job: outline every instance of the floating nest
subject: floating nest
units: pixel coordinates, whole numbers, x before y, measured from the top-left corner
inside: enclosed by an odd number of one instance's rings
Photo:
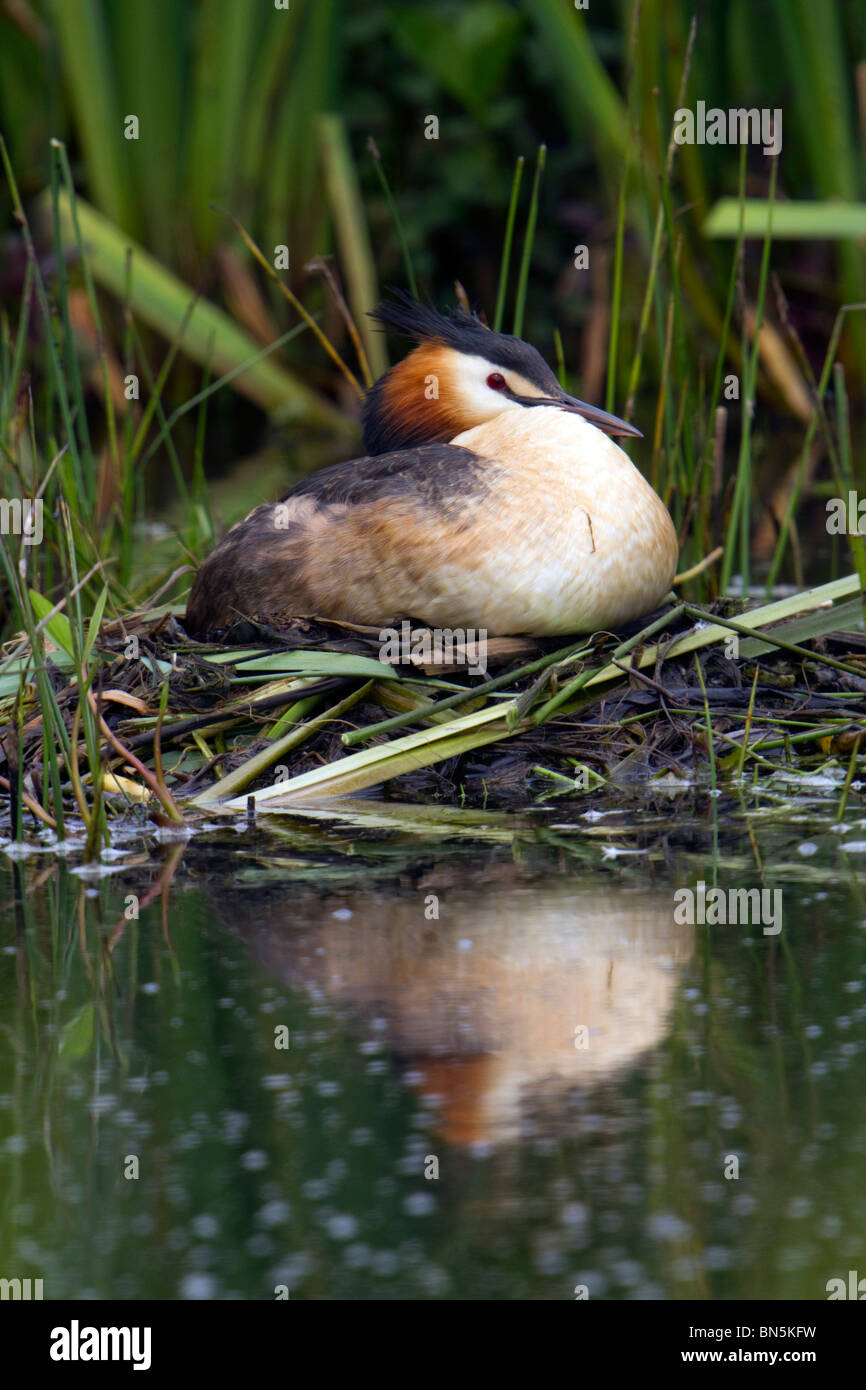
[[[279,634],[260,628],[243,648],[216,648],[190,641],[175,609],[103,624],[89,654],[89,699],[99,746],[84,738],[73,652],[48,641],[41,659],[56,705],[47,726],[34,676],[36,661],[20,639],[7,647],[21,671],[17,689],[0,700],[0,785],[9,795],[12,826],[23,808],[53,824],[59,768],[63,801],[73,811],[101,798],[112,815],[134,809],[160,822],[214,810],[284,807],[352,794],[508,808],[555,796],[584,798],[696,783],[709,788],[728,776],[757,777],[836,760],[850,788],[866,732],[866,672],[861,598],[840,582],[760,610],[727,600],[700,610],[673,604],[624,632],[566,639],[490,638],[479,673],[477,650],[452,649],[447,660],[429,658],[430,630],[411,624],[413,657],[383,663],[380,630],[301,618]],[[54,740],[56,761],[50,789],[44,766],[46,739]]]

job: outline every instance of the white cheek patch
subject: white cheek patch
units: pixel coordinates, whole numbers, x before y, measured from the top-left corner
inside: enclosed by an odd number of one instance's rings
[[[507,412],[525,409],[519,403],[511,399],[506,392],[493,390],[487,383],[487,379],[493,372],[504,376],[508,386],[517,395],[543,397],[544,393],[538,387],[519,374],[500,367],[481,356],[461,354],[455,370],[455,389],[459,392],[460,406],[480,423]]]

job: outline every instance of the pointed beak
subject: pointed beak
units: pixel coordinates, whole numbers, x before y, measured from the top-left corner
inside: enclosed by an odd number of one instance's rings
[[[616,436],[643,437],[640,430],[621,419],[601,409],[562,392],[559,396],[547,398],[543,397],[519,397],[521,404],[554,406],[563,410],[580,415],[593,425],[609,435]]]
[[[643,437],[640,430],[616,416],[597,407],[583,402],[578,399],[563,393],[561,399],[554,399],[551,403],[564,410],[579,414],[590,423],[611,436]]]

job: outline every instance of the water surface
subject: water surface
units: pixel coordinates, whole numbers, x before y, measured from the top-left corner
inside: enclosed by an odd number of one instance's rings
[[[46,1298],[275,1298],[458,1298],[627,1299],[826,1298],[826,1281],[866,1262],[866,1118],[862,1104],[866,1008],[866,905],[859,870],[866,854],[866,819],[857,793],[837,826],[834,794],[817,784],[789,802],[791,788],[741,797],[656,796],[636,811],[586,814],[577,800],[519,816],[372,805],[339,818],[274,816],[254,829],[217,821],[184,845],[138,830],[94,867],[44,850],[0,856],[4,908],[0,962],[0,1276],[43,1278]],[[782,931],[766,935],[761,925],[693,926],[675,921],[674,890],[716,880],[721,887],[781,889]]]

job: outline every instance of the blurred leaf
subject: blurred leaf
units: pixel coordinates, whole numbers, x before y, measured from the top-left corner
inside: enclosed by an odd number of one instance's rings
[[[787,60],[790,112],[797,127],[796,134],[809,152],[809,166],[816,182],[816,190],[827,197],[855,198],[862,186],[858,165],[854,126],[855,114],[852,75],[842,33],[841,7],[836,5],[816,6],[813,0],[774,0],[777,33],[782,52]]]
[[[141,205],[142,231],[151,250],[166,259],[176,255],[178,231],[182,229],[186,213],[177,195],[186,183],[185,167],[178,148],[185,94],[186,46],[176,40],[179,19],[177,0],[146,0],[146,7],[133,1],[108,7],[111,40],[111,58],[123,107],[120,115],[135,114],[139,121],[139,139],[122,142],[122,151],[127,173],[136,186]]]
[[[313,651],[295,651],[297,652],[276,653],[238,663],[236,670],[246,678],[252,672],[269,674],[299,672],[335,676],[358,676],[368,678],[384,678],[397,679],[397,674],[392,666],[366,657],[349,654]]]
[[[183,331],[182,351],[217,374],[228,372],[259,353],[262,349],[221,310],[208,301],[198,298],[184,329],[184,321],[195,293],[133,240],[84,201],[77,198],[76,209],[94,280],[122,300],[126,293],[126,252],[132,252],[130,303],[133,313],[172,341]],[[266,359],[254,363],[234,380],[235,387],[263,408],[283,419],[294,419],[346,433],[348,425],[346,417],[280,367]],[[58,197],[64,243],[75,246],[69,199],[62,193]]]
[[[41,22],[33,15],[35,34],[22,31],[17,21],[8,14],[8,6],[0,9],[0,125],[20,181],[25,184],[41,174],[48,132],[57,133],[59,123],[57,115],[58,93],[47,81],[40,43],[44,35]]]
[[[415,9],[399,6],[393,11],[395,35],[416,62],[432,74],[443,87],[471,110],[478,112],[498,91],[510,63],[523,22],[515,11],[498,0],[478,0],[456,11],[449,9]]]
[[[337,115],[329,113],[320,117],[318,130],[326,183],[337,234],[350,308],[375,379],[384,374],[388,367],[383,335],[374,331],[368,312],[375,308],[379,298],[377,275],[364,206],[344,121]]]
[[[624,158],[632,142],[625,103],[596,52],[584,14],[576,10],[570,0],[525,0],[525,6],[544,41],[546,55],[551,68],[550,93],[559,103],[563,118],[574,140],[582,147],[590,137],[609,157],[611,149]]]
[[[188,160],[191,204],[197,220],[199,244],[210,250],[219,234],[218,222],[207,209],[215,201],[244,217],[247,210],[237,207],[235,193],[246,126],[257,95],[247,91],[257,49],[277,39],[259,33],[265,14],[264,7],[213,0],[201,0],[196,9],[197,40],[195,50]],[[283,17],[271,7],[266,21],[276,28],[283,24]]]
[[[74,660],[74,647],[71,627],[68,619],[63,613],[57,612],[46,625],[45,631],[54,643],[68,656]],[[55,605],[41,594],[30,588],[29,593],[32,607],[37,617],[40,622],[51,612]]]
[[[776,202],[772,205],[772,239],[860,239],[866,237],[866,204],[831,201],[821,202]],[[738,235],[741,202],[733,197],[718,200],[709,213],[703,227],[705,236],[734,238]],[[743,230],[746,237],[765,237],[768,228],[769,202],[758,199],[745,199],[743,203]]]
[[[296,59],[283,85],[273,127],[258,177],[264,189],[266,240],[275,245],[292,242],[293,264],[302,264],[312,255],[327,249],[327,220],[315,126],[321,113],[339,107],[337,73],[344,54],[345,18],[339,0],[308,0],[302,11],[302,26]],[[279,13],[280,22],[284,24],[292,10]]]
[[[121,111],[117,90],[117,66],[107,30],[105,9],[99,0],[62,0],[51,7],[63,62],[63,70],[69,87],[94,199],[111,219],[131,233],[138,230],[135,187],[127,157],[128,143],[124,137],[123,117],[130,113]]]
[[[106,585],[103,589],[95,605],[89,624],[84,647],[83,658],[86,665],[98,637],[103,616],[108,596],[108,586]]]
[[[94,1007],[92,1002],[88,1002],[65,1024],[61,1032],[59,1043],[59,1057],[67,1062],[77,1060],[86,1055],[92,1046],[94,1031]]]
[[[6,664],[0,677],[0,699],[6,699],[17,692],[22,682],[22,678],[33,680],[32,664],[29,657],[20,657]],[[73,658],[61,648],[49,654],[52,666],[64,671],[70,669],[73,665]]]

